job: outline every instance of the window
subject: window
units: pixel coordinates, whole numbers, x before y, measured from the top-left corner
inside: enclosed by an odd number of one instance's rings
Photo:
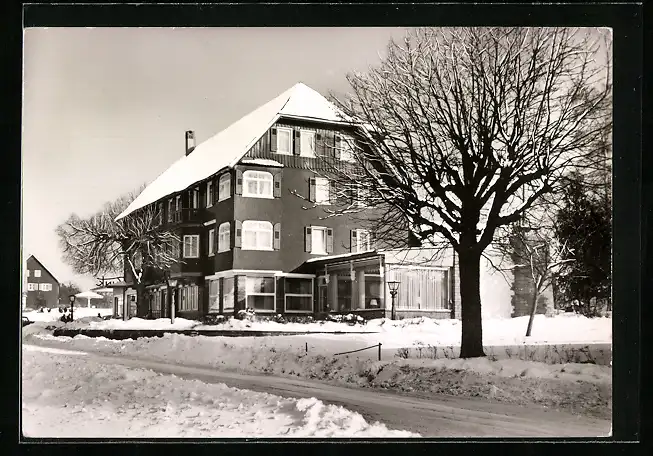
[[[371,233],[367,230],[361,229],[352,230],[352,252],[363,252],[373,250],[373,245]]]
[[[311,253],[318,254],[326,254],[327,252],[326,248],[327,244],[327,229],[323,227],[312,227],[311,242]]]
[[[230,222],[226,222],[219,225],[218,232],[218,252],[222,252],[230,250]]]
[[[196,188],[191,191],[191,208],[196,209],[200,208],[199,207],[199,190],[200,189]]]
[[[51,291],[52,289],[52,284],[46,283],[42,283],[38,284],[38,289],[41,291]]]
[[[210,229],[208,232],[208,254],[209,256],[213,256],[215,252],[215,229]]]
[[[370,198],[370,193],[369,189],[361,185],[356,185],[352,189],[352,202],[358,206],[364,207],[367,206],[368,201]]]
[[[234,292],[235,288],[235,280],[233,276],[229,278],[224,278],[222,282],[222,289],[221,291],[223,303],[223,313],[229,310],[233,311],[235,302],[235,296]]]
[[[282,154],[293,154],[292,145],[292,129],[279,127],[277,130],[277,136],[276,134],[277,142],[277,153]]]
[[[208,181],[206,185],[206,206],[207,208],[212,206],[214,197],[213,190],[214,184],[213,186],[213,181]]]
[[[219,312],[219,280],[212,280],[208,282],[209,293],[208,312],[211,313],[215,313]]]
[[[247,306],[258,311],[269,311],[273,312],[275,309],[275,281],[274,277],[246,277],[246,284]]]
[[[37,289],[38,284],[34,283],[28,283],[27,286],[28,291],[36,291]]]
[[[183,235],[183,258],[199,258],[199,235]]]
[[[188,285],[190,286],[185,286],[179,289],[180,299],[179,311],[197,311],[199,308],[199,287],[196,285]]]
[[[294,278],[286,277],[284,281],[285,283],[285,311],[290,312],[302,312],[306,311],[311,312],[313,309],[313,280],[309,278]]]
[[[170,199],[168,202],[168,211],[167,218],[168,222],[171,222],[173,219],[174,206],[173,205],[173,199]]]
[[[301,130],[300,135],[300,141],[301,146],[300,148],[302,156],[315,157],[315,139],[316,135],[314,131]]]
[[[34,272],[34,277],[41,277],[41,270],[37,269],[35,269]]]
[[[30,277],[30,271],[29,268],[26,272],[26,277]]]
[[[171,245],[171,256],[178,259],[180,255],[181,249],[181,241],[172,241],[170,245]]]
[[[339,154],[340,160],[350,162],[354,162],[354,151],[352,146],[353,144],[353,138],[341,135],[337,135],[337,142],[339,146],[337,153]]]
[[[159,202],[157,205],[157,210],[155,219],[157,225],[161,225],[163,221],[163,203]]]
[[[273,198],[273,177],[271,173],[259,171],[250,171],[252,170],[243,172],[243,196],[265,198]]]
[[[176,196],[175,209],[177,212],[181,210],[182,208],[181,199],[181,195]]]
[[[318,204],[329,204],[330,200],[330,184],[328,178],[315,178],[315,196],[314,201]]]
[[[218,201],[222,201],[231,197],[231,175],[228,173],[223,175],[219,177],[218,197]]]
[[[266,221],[254,221],[250,220],[242,222],[242,249],[251,250],[273,250],[273,227],[271,223]]]

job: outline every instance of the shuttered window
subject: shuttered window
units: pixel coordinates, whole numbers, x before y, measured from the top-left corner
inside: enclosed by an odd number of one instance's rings
[[[279,127],[276,130],[276,152],[280,154],[293,154],[293,130],[289,128]]]
[[[245,250],[273,250],[273,227],[270,222],[264,221],[247,220],[242,222],[242,243],[241,248]]]
[[[331,228],[315,226],[305,227],[305,251],[314,254],[328,254],[333,252],[333,229]]]
[[[274,198],[273,187],[274,179],[271,173],[267,172],[250,170],[243,173],[243,184],[242,195],[247,197],[268,198]]]
[[[316,135],[315,131],[305,130],[300,130],[300,155],[308,157],[315,157],[316,153]]]

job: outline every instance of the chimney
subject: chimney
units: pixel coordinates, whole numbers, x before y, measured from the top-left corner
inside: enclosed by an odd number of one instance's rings
[[[187,157],[195,148],[195,136],[194,131],[186,131],[185,135],[186,155]]]

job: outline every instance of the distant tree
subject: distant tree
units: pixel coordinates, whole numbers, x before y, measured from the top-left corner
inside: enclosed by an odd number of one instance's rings
[[[597,305],[604,303],[611,307],[611,211],[604,203],[601,196],[587,192],[588,186],[582,174],[576,173],[570,177],[565,190],[565,198],[562,208],[558,211],[555,228],[557,238],[568,245],[567,259],[574,260],[565,264],[558,279],[561,294],[569,302],[576,300],[580,303],[578,310],[587,316],[595,316],[598,312]]]
[[[143,317],[147,315],[148,309],[145,297],[144,275],[146,271],[161,271],[180,261],[179,249],[180,241],[179,237],[173,233],[164,229],[157,221],[161,214],[151,205],[136,211],[117,221],[117,216],[123,212],[139,192],[133,192],[105,205],[102,209],[88,218],[82,218],[74,213],[56,229],[64,255],[64,259],[76,273],[96,276],[107,274],[122,274],[126,268],[134,279],[137,296],[137,315]]]
[[[69,295],[75,295],[81,292],[81,288],[71,281],[67,283],[61,283],[59,286],[59,294],[58,296],[60,305],[64,305],[67,306],[69,302]]]
[[[558,191],[560,178],[591,149],[598,131],[604,131],[602,107],[611,94],[610,69],[596,64],[600,41],[587,30],[555,28],[425,28],[409,32],[402,43],[391,42],[379,66],[348,75],[352,94],[333,100],[343,114],[342,120],[350,124],[354,140],[347,143],[355,162],[350,166],[335,165],[324,173],[335,177],[342,202],[332,216],[356,213],[373,206],[377,215],[369,213],[369,225],[379,238],[398,239],[408,229],[416,242],[425,246],[449,244],[459,257],[462,322],[461,358],[483,357],[480,287],[480,257],[492,242],[498,229],[516,223],[541,197]],[[346,204],[359,199],[363,204]]]

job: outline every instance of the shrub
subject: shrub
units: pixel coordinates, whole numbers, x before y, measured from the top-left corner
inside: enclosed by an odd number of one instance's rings
[[[248,307],[248,308],[241,310],[238,311],[236,317],[237,319],[242,320],[250,321],[251,322],[255,320],[256,314],[254,309]]]
[[[207,315],[202,319],[202,323],[208,325],[214,325],[223,324],[227,322],[229,320],[223,315]]]

